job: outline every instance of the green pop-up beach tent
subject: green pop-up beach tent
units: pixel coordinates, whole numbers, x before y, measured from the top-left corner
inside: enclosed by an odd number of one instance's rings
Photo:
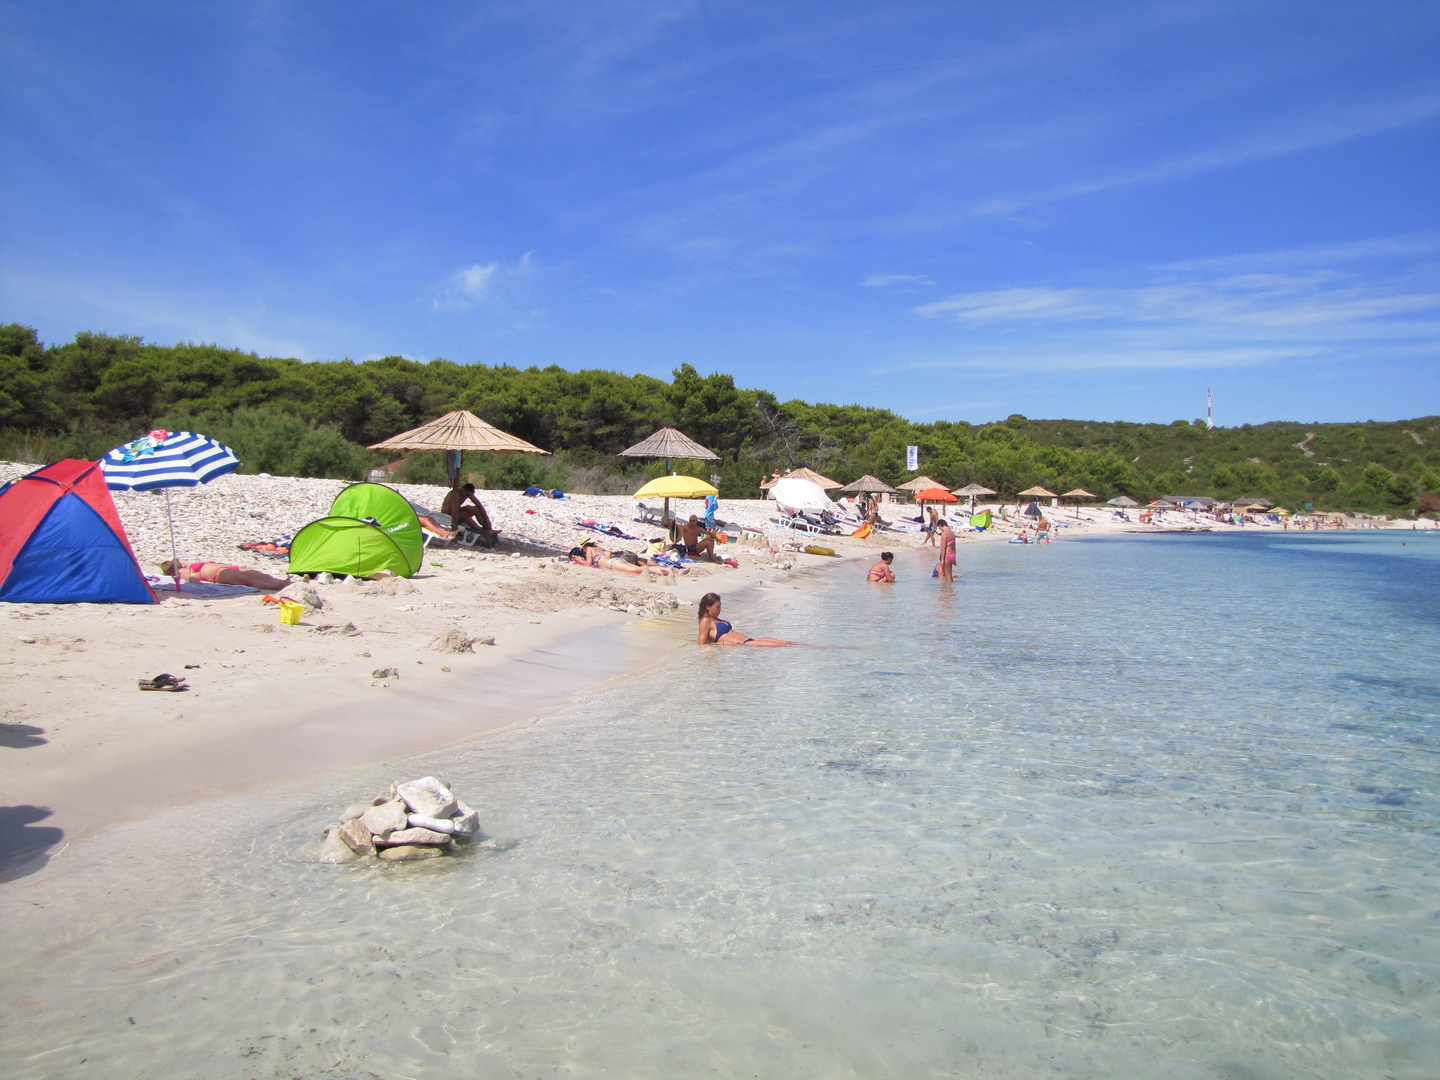
[[[291,573],[329,573],[369,577],[384,569],[403,577],[411,577],[422,565],[423,539],[416,513],[396,489],[369,482],[353,484],[342,491],[333,502],[328,515],[307,525],[296,534],[291,543],[289,569]]]

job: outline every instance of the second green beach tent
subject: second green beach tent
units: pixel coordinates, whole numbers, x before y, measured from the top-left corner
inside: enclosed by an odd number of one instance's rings
[[[416,514],[399,492],[382,484],[358,483],[345,488],[332,503],[329,515],[305,526],[295,536],[290,546],[290,573],[329,573],[369,577],[382,569],[408,578],[420,568],[424,543]]]

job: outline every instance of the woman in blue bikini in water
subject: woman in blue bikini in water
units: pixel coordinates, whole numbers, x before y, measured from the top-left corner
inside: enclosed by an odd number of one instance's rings
[[[801,643],[769,638],[752,638],[733,628],[731,623],[720,618],[721,602],[719,595],[712,592],[702,597],[699,603],[699,621],[698,644],[747,645],[761,647],[795,646]]]

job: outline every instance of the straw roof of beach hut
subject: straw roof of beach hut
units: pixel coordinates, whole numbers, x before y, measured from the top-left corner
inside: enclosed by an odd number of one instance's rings
[[[969,496],[972,516],[975,510],[977,496],[997,494],[992,490],[978,484],[970,484],[963,488],[956,489],[951,493],[959,497]]]
[[[898,494],[897,489],[867,473],[859,479],[841,488],[841,493],[854,494],[873,494],[877,493],[892,494]]]
[[[1107,501],[1107,505],[1130,508],[1136,507],[1140,504],[1128,496],[1122,495]]]
[[[665,426],[640,442],[620,452],[620,456],[669,459],[675,458],[699,460],[719,460],[719,456],[676,429]]]
[[[940,483],[927,476],[921,476],[904,484],[898,485],[898,490],[916,492],[930,488],[943,487]]]
[[[1083,498],[1098,498],[1095,494],[1089,492],[1082,488],[1076,488],[1061,495],[1060,498],[1075,498],[1075,504],[1074,512],[1078,519],[1078,507],[1079,501]]]
[[[1038,497],[1057,497],[1054,493],[1038,485],[1018,493],[1019,496]]]
[[[782,477],[779,479],[803,479],[815,484],[825,490],[840,488],[840,484],[806,467],[801,467]]]
[[[419,452],[443,450],[450,451],[548,455],[549,452],[502,431],[466,410],[457,410],[419,427],[371,445],[369,449]]]

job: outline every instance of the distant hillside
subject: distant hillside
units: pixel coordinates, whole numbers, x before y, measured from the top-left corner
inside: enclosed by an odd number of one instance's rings
[[[1324,424],[1276,422],[1207,431],[1201,421],[1156,425],[1011,419],[1007,423],[1039,445],[1120,456],[1148,475],[1162,493],[1218,496],[1264,495],[1288,505],[1309,502],[1328,508],[1403,509],[1414,508],[1417,492],[1440,491],[1440,415],[1403,421]]]
[[[1123,493],[1142,500],[1168,494],[1261,495],[1293,508],[1410,512],[1424,493],[1440,491],[1440,416],[1392,423],[1308,425],[1281,422],[1206,431],[1202,422],[1161,425],[1011,418],[991,424],[946,423],[915,424],[885,409],[779,400],[765,390],[737,388],[728,374],[702,375],[683,363],[669,382],[644,375],[405,360],[309,363],[205,345],[157,346],[135,338],[83,333],[64,345],[44,346],[30,327],[0,326],[0,456],[28,460],[95,455],[153,426],[193,427],[233,445],[250,472],[356,478],[381,460],[363,447],[455,408],[468,408],[496,425],[555,453],[553,458],[473,458],[467,463],[492,486],[546,485],[588,490],[620,491],[657,470],[616,454],[664,424],[678,427],[722,456],[721,462],[689,463],[690,472],[718,477],[725,497],[753,497],[761,478],[773,470],[809,465],[844,483],[868,472],[896,485],[904,481],[905,446],[919,445],[922,471],[952,487],[978,482],[1007,496],[1038,483],[1059,493],[1079,486],[1106,498]],[[405,465],[405,479],[435,479],[441,472],[437,457],[419,455]]]

